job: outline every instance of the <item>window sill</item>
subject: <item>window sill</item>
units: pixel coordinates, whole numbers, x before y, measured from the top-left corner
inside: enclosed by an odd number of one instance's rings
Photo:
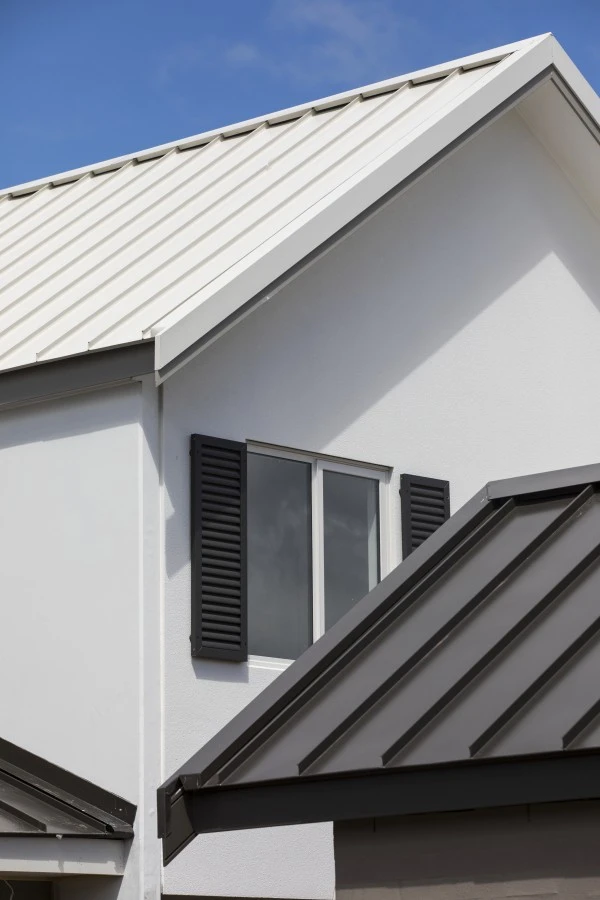
[[[248,655],[248,664],[251,669],[266,669],[281,672],[285,671],[294,660],[254,655]]]

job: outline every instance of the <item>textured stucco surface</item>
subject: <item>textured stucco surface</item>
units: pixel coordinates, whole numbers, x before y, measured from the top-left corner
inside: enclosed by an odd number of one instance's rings
[[[0,736],[137,804],[134,842],[111,842],[109,849],[96,840],[74,848],[68,839],[61,842],[47,871],[70,876],[62,882],[60,897],[108,900],[160,897],[160,847],[156,835],[155,792],[160,779],[160,634],[158,624],[158,542],[157,393],[153,385],[134,384],[0,412],[0,493],[3,511],[0,521],[1,564],[0,569],[0,632],[3,636],[0,675],[3,686],[0,721]],[[45,841],[18,842],[8,838],[0,846],[0,871],[45,871],[43,861],[53,848]],[[124,878],[104,874],[123,871],[126,858]],[[104,873],[97,876],[77,876],[83,872]]]
[[[3,642],[0,664],[1,683],[19,685],[2,705],[1,736],[132,801],[137,801],[138,727],[137,643],[138,639],[138,456],[140,401],[137,386],[20,408],[0,413],[0,494],[5,514],[0,517],[2,564],[0,568],[1,633],[11,639]]]
[[[189,434],[196,432],[239,440],[252,439],[394,466],[390,495],[390,539],[392,563],[400,560],[398,483],[401,471],[450,479],[453,511],[489,480],[598,461],[600,421],[592,415],[594,387],[600,380],[600,227],[576,192],[514,111],[479,135],[167,381],[164,386],[165,584],[164,772],[169,775],[278,674],[254,665],[191,660],[189,649]],[[334,877],[331,825],[200,836],[164,871],[165,893],[303,898],[332,898]]]
[[[546,900],[581,900],[600,897],[600,854],[598,850],[598,823],[600,819],[600,803],[582,803],[533,806],[434,816],[427,815],[335,824],[336,896],[340,900],[498,900],[502,898]]]

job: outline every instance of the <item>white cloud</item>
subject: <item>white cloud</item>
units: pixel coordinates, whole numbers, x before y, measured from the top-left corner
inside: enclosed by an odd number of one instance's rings
[[[405,70],[404,59],[414,43],[424,36],[416,20],[400,12],[398,0],[269,0],[258,39],[246,40],[243,35],[231,42],[212,36],[196,42],[185,42],[174,48],[162,60],[156,74],[157,87],[177,106],[187,106],[181,86],[192,72],[197,74],[217,67],[225,74],[239,78],[244,70],[311,90],[335,90],[392,76]]]
[[[242,66],[255,64],[260,62],[261,58],[261,53],[255,45],[244,42],[239,42],[233,44],[224,50],[223,57],[224,61],[229,64]]]
[[[384,0],[364,0],[360,3],[350,0],[274,0],[272,16],[276,19],[299,28],[313,28],[330,33],[337,38],[353,44],[361,44],[365,39],[370,40],[375,32],[381,31],[387,24],[395,25],[396,16],[390,4]]]
[[[299,42],[297,51],[280,61],[281,68],[294,80],[304,82],[325,80],[336,83],[356,83],[361,80],[384,77],[401,71],[403,50],[408,47],[420,30],[415,20],[399,12],[398,3],[393,0],[273,0],[269,20],[274,31]]]
[[[167,87],[180,75],[195,69],[201,64],[203,57],[203,52],[202,47],[191,42],[184,42],[169,51],[169,53],[164,55],[158,68],[156,78],[158,85],[163,88]]]

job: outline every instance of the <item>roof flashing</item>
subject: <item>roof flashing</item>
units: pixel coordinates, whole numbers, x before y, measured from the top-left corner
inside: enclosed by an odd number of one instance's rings
[[[600,484],[600,464],[594,464],[575,467],[492,481],[487,484],[485,489],[488,499],[495,500],[513,496],[523,497],[528,495],[533,499],[538,499],[543,495],[555,496],[581,489],[590,484],[595,486]]]
[[[27,837],[54,837],[58,835],[70,837],[124,839],[132,838],[136,806],[112,793],[41,758],[5,740],[0,739],[0,784],[3,799],[0,809],[0,837],[14,836]]]

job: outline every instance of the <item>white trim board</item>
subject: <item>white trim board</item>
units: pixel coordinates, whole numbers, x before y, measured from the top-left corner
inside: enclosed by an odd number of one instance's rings
[[[119,876],[124,874],[128,847],[121,841],[106,839],[66,838],[14,837],[0,838],[0,879],[29,875],[92,875]]]

